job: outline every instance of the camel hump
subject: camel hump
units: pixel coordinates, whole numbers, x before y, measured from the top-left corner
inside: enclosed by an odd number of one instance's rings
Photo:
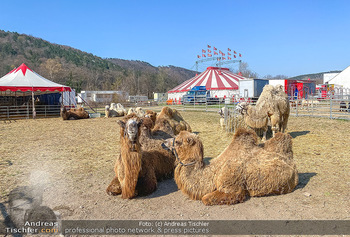
[[[234,142],[238,142],[249,145],[253,144],[257,144],[258,138],[256,134],[253,130],[243,128],[239,128],[234,135],[233,140]]]
[[[274,137],[269,140],[265,143],[265,150],[273,152],[282,153],[284,154],[293,152],[292,151],[292,137],[288,134],[277,132]]]

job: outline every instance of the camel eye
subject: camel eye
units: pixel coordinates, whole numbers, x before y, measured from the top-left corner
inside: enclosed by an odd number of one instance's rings
[[[178,147],[179,146],[183,143],[181,142],[177,140],[176,139],[175,143]]]

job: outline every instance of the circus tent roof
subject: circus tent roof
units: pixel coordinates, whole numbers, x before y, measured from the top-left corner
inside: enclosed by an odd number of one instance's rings
[[[205,71],[198,75],[184,82],[178,86],[167,92],[170,93],[184,92],[188,91],[195,86],[206,86],[206,90],[237,90],[239,87],[239,80],[247,79],[243,77],[232,72],[227,68],[212,67],[208,67]]]
[[[350,66],[349,66],[340,73],[330,80],[327,82],[330,84],[336,84],[341,85],[346,88],[350,88]]]
[[[14,69],[0,79],[0,91],[13,91],[11,92],[20,91],[24,92],[28,91],[51,92],[71,91],[71,88],[51,81],[39,75],[29,68],[23,63],[20,67]]]

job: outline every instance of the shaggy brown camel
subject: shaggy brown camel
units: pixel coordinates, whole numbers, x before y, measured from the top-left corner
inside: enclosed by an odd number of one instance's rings
[[[61,116],[63,119],[64,120],[72,120],[81,119],[85,119],[89,118],[89,116],[88,112],[83,109],[85,108],[79,108],[77,109],[73,108],[68,111],[67,110],[65,107],[62,107],[61,110]]]
[[[156,146],[152,147],[142,147],[139,140],[141,131],[142,120],[134,114],[126,116],[125,120],[119,120],[118,122],[120,126],[120,143],[121,147],[120,156],[117,158],[114,170],[116,175],[106,190],[108,194],[113,195],[121,194],[122,198],[132,198],[138,195],[146,195],[152,193],[157,188],[157,180],[164,178],[169,178],[173,175],[175,157],[173,156],[169,158],[169,153]]]
[[[176,109],[172,109],[168,107],[163,107],[156,119],[154,130],[161,130],[168,133],[172,133],[176,135],[180,133],[180,131],[181,131],[185,130],[190,132],[192,131],[190,125],[185,121],[181,115]],[[171,127],[171,131],[169,131],[168,126],[167,127],[168,123]]]
[[[263,141],[266,141],[266,134],[268,127],[268,121],[270,120],[271,124],[271,128],[274,136],[276,132],[284,132],[287,125],[288,120],[290,112],[290,105],[287,94],[284,92],[283,87],[279,85],[275,86],[270,85],[266,85],[263,90],[255,106],[248,105],[246,102],[239,103],[237,106],[237,110],[244,116],[244,120],[247,125],[254,128],[262,129],[264,132]]]
[[[174,176],[178,188],[192,199],[197,200],[201,200],[205,205],[232,204],[243,202],[248,195],[252,197],[262,196],[274,194],[283,194],[292,192],[298,183],[298,175],[296,167],[293,161],[292,142],[290,134],[277,133],[276,136],[265,143],[263,148],[256,143],[258,138],[254,131],[240,128],[236,132],[230,145],[216,158],[211,161],[209,165],[206,165],[203,160],[203,145],[199,138],[195,134],[183,131],[174,139],[169,139],[166,144],[177,155],[178,163],[175,169]]]

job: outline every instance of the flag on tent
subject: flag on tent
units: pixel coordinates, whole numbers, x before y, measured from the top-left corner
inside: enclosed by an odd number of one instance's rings
[[[222,56],[225,56],[224,52],[223,54],[222,52]]]
[[[214,51],[214,55],[218,55],[218,53]]]
[[[224,57],[221,59],[225,60],[227,58]]]
[[[231,51],[230,47],[229,49],[228,47],[228,51]]]
[[[230,59],[232,58],[228,57],[227,56],[228,60],[232,60]]]
[[[202,53],[206,53],[206,50],[202,49]]]
[[[235,50],[234,53],[235,54],[237,54]]]
[[[201,56],[197,55],[198,58],[201,58]]]
[[[212,57],[212,54],[208,54],[208,57]]]
[[[236,58],[236,55],[234,55],[234,58]]]
[[[228,52],[227,54],[230,55],[232,54]]]
[[[239,57],[242,57],[241,53],[239,53]]]
[[[214,50],[217,50],[217,48],[213,47]]]
[[[208,53],[211,53],[211,50],[208,49],[208,51],[207,49]]]
[[[206,57],[205,54],[202,54],[202,57]]]
[[[206,46],[209,48],[211,48],[211,46],[209,45]]]
[[[222,54],[221,50],[219,50],[219,53]]]

